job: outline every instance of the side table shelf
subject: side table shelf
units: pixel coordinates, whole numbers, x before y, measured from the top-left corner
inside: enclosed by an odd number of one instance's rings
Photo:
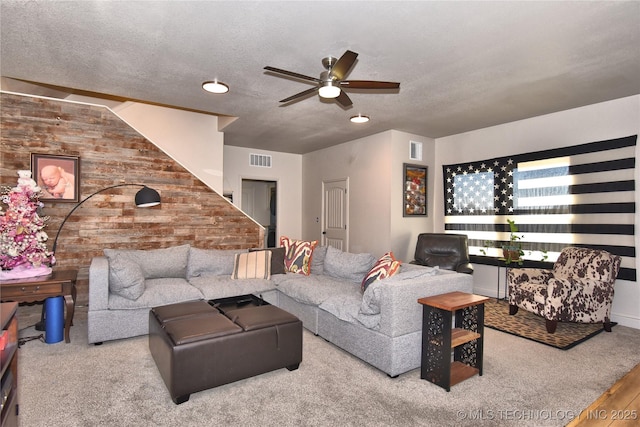
[[[425,379],[450,391],[450,387],[475,375],[482,375],[483,342],[484,324],[484,302],[490,298],[461,292],[453,292],[419,299],[418,302],[423,305],[422,346],[421,379]],[[453,362],[450,358],[453,349]],[[451,327],[455,320],[455,328]]]
[[[16,316],[15,317],[18,304],[14,303],[4,303],[0,304],[0,312],[2,331],[2,335],[0,348],[1,384],[1,414],[0,423],[3,427],[18,426],[18,367],[17,363],[18,341],[18,326]]]

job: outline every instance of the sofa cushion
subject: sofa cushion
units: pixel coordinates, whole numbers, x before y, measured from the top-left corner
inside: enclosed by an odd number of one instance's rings
[[[321,309],[330,313],[339,319],[351,323],[356,323],[360,306],[361,296],[359,292],[356,294],[347,294],[335,295],[325,300],[319,307]]]
[[[448,274],[453,272],[449,270],[442,270],[438,267],[429,267],[416,264],[402,263],[397,272],[393,276],[388,279],[388,282],[395,282],[399,281],[415,279],[421,277],[431,276],[435,276],[439,274]]]
[[[233,270],[231,277],[233,279],[248,279],[252,278],[269,279],[271,275],[271,259],[272,253],[269,251],[255,251],[235,255]]]
[[[145,287],[145,280],[144,275],[140,267],[137,263],[126,257],[122,254],[118,253],[109,261],[109,289],[111,293],[118,295],[131,300],[136,300],[144,293]]]
[[[381,287],[383,283],[392,285],[407,280],[412,280],[421,277],[434,276],[439,274],[442,270],[436,267],[429,267],[406,263],[402,263],[395,274],[391,277],[389,277],[382,281],[378,280],[372,282],[363,292],[360,310],[360,315],[376,315],[380,313],[380,306],[382,291]],[[444,272],[453,274],[453,272],[444,270]]]
[[[360,284],[365,276],[376,262],[376,258],[372,255],[368,253],[363,253],[355,254],[341,251],[328,245],[324,265],[324,274],[332,277],[345,279]]]
[[[236,254],[248,252],[247,250],[241,249],[228,250],[220,249],[201,249],[192,247],[189,252],[188,262],[186,275],[187,279],[204,275],[231,275],[233,271],[234,262]]]
[[[121,254],[125,257],[138,264],[143,272],[145,279],[162,278],[185,278],[190,246],[188,245],[182,245],[162,249],[142,250],[134,250],[104,249],[104,254],[111,261],[117,254]]]
[[[226,275],[202,275],[204,276],[191,278],[189,281],[203,296],[207,300],[250,294],[260,296],[261,293],[273,290],[275,289],[275,285],[272,280],[260,279],[251,279],[235,280]]]
[[[360,296],[359,285],[344,279],[333,278],[325,275],[311,275],[307,276],[294,274],[288,274],[277,279],[277,289],[282,293],[298,302],[310,305],[319,305],[331,296],[338,295],[343,295],[346,293],[352,293],[355,288]]]
[[[380,300],[382,291],[380,286],[381,282],[379,281],[375,281],[369,285],[363,293],[361,301],[360,312],[367,315],[375,315],[380,313]]]
[[[259,249],[255,248],[249,249],[249,252],[256,251],[262,251],[266,250],[271,252],[271,274],[284,274],[285,272],[284,260],[285,256],[285,250],[282,246],[278,248],[269,248]],[[315,256],[315,250],[314,252],[314,258]],[[313,264],[312,266],[312,272],[313,270]]]
[[[396,260],[392,252],[387,252],[380,258],[378,260],[365,276],[361,284],[361,290],[364,292],[371,283],[377,280],[385,279],[385,278],[393,276],[399,268],[401,263]]]
[[[284,258],[285,271],[298,274],[309,275],[311,267],[311,262],[313,251],[319,242],[315,241],[307,241],[291,239],[285,236],[281,236],[280,240],[280,244],[285,250],[285,260]]]
[[[368,314],[362,313],[360,309],[361,297],[360,291],[355,293],[343,295],[335,295],[329,298],[322,303],[319,308],[331,314],[342,321],[361,325],[369,329],[375,330],[379,330],[380,314]]]
[[[149,308],[180,302],[202,299],[203,295],[198,289],[190,284],[183,278],[157,278],[145,280],[145,291],[137,300],[131,300],[112,293],[109,295],[108,310]]]
[[[324,263],[327,251],[327,246],[319,246],[314,249],[312,258],[311,263],[311,274],[323,274],[324,270]]]

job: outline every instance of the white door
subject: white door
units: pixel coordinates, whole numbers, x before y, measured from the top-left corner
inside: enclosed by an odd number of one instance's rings
[[[348,249],[348,231],[347,227],[348,209],[348,196],[347,198],[348,183],[347,179],[332,181],[323,181],[323,194],[322,245],[331,246],[346,252]]]

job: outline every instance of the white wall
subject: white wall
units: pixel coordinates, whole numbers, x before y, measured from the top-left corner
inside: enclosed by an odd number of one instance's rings
[[[634,96],[574,109],[437,139],[435,151],[438,165],[435,174],[435,204],[434,221],[436,232],[444,231],[444,205],[442,164],[458,163],[508,155],[574,145],[640,134],[640,95]],[[615,287],[615,295],[612,310],[612,320],[624,325],[640,329],[640,282],[632,282],[617,280]],[[483,266],[475,266],[474,281],[474,292],[492,296],[496,296],[496,282],[498,274],[495,267]],[[640,182],[640,153],[636,147],[636,182]],[[640,192],[637,188],[635,193],[636,210],[640,205]],[[640,234],[636,230],[635,243],[636,248],[640,248]],[[636,269],[640,268],[639,262],[640,257],[636,257]]]
[[[418,233],[433,232],[434,226],[433,218],[434,204],[434,195],[439,189],[434,187],[435,153],[435,140],[425,137],[398,131],[391,131],[391,137],[392,151],[393,155],[390,181],[391,185],[391,212],[390,231],[391,246],[397,258],[407,262],[413,261]],[[403,167],[404,163],[427,166],[427,216],[403,217]],[[421,142],[423,146],[422,161],[411,160],[409,151],[410,141]]]
[[[425,217],[402,217],[403,197],[403,163],[428,165],[429,209],[432,210],[434,155],[435,144],[432,139],[392,130],[303,155],[303,238],[320,240],[322,236],[322,181],[349,178],[349,217],[347,223],[349,234],[349,251],[354,253],[369,252],[379,257],[389,250],[399,259],[407,262],[413,259],[417,234],[430,231],[434,228],[431,214]],[[409,160],[409,144],[411,140],[423,143],[423,162]]]
[[[114,109],[118,115],[141,134],[160,148],[168,155],[188,170],[195,176],[221,195],[223,188],[223,150],[224,134],[217,130],[219,120],[216,116],[153,105],[130,102],[126,102]]]
[[[389,230],[391,215],[390,191],[391,183],[389,179],[392,167],[392,155],[390,141],[392,131],[388,131],[303,155],[303,208],[302,212],[303,238],[321,241],[322,234],[322,182],[329,180],[349,179],[348,199],[349,207],[349,216],[347,220],[347,228],[349,235],[349,252],[356,253],[369,252],[379,257],[391,249]]]
[[[69,95],[66,100],[89,103],[107,106],[138,132],[161,149],[174,160],[215,191],[222,194],[223,186],[223,152],[224,134],[218,131],[218,117],[211,115],[141,103],[131,102],[120,102],[106,99],[75,95]]]
[[[224,146],[224,194],[232,193],[234,204],[242,210],[242,199],[241,195],[242,179],[249,179],[273,181],[277,181],[277,199],[276,203],[277,213],[277,229],[276,244],[278,245],[280,236],[287,236],[296,239],[303,239],[301,226],[302,196],[302,156],[297,154],[284,153],[230,146]],[[249,159],[250,153],[272,155],[272,168],[250,166]]]

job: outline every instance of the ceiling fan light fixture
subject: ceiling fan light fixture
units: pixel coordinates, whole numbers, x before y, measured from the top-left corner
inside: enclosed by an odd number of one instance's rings
[[[221,82],[218,82],[216,78],[212,81],[207,81],[202,84],[202,87],[205,91],[217,94],[223,94],[228,92],[230,87],[226,84]]]
[[[349,120],[353,123],[357,123],[359,124],[369,122],[370,120],[369,116],[359,114],[356,116],[352,116]]]
[[[319,96],[323,98],[335,98],[339,96],[341,92],[341,90],[339,86],[334,86],[332,82],[329,81],[323,86],[319,88]]]

